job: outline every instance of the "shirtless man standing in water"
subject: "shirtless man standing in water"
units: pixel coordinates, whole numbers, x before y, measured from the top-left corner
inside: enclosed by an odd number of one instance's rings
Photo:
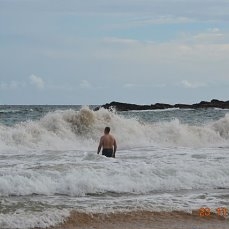
[[[110,129],[110,127],[105,127],[104,131],[104,135],[100,138],[100,142],[98,148],[97,154],[99,154],[100,151],[103,146],[102,155],[105,155],[107,157],[111,157],[115,158],[115,155],[117,147],[116,141],[114,137],[110,134],[109,135]]]

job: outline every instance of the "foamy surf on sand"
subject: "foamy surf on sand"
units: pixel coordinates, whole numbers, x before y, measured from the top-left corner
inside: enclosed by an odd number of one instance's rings
[[[155,225],[159,228],[172,228],[172,222],[176,223],[176,228],[196,229],[204,226],[222,228],[227,228],[228,222],[227,215],[217,216],[216,208],[229,209],[229,168],[229,115],[226,110],[213,109],[199,110],[174,110],[135,112],[112,112],[102,109],[95,112],[87,107],[29,106],[6,107],[1,106],[0,110],[4,110],[0,126],[0,228],[46,228],[52,226],[63,228],[71,227],[76,228],[88,228],[93,227],[104,228],[107,221],[106,228],[138,228],[151,228]],[[108,158],[96,154],[99,139],[105,126],[110,126],[112,134],[116,137],[118,148],[116,159]],[[211,209],[211,218],[200,217],[198,213],[199,209],[204,207]]]

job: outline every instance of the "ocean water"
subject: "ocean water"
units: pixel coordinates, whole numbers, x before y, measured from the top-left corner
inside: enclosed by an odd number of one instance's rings
[[[180,211],[189,213],[202,207],[209,207],[213,213],[217,207],[229,208],[229,110],[214,109],[192,110],[173,109],[168,110],[118,112],[112,112],[102,109],[95,112],[90,107],[72,106],[0,106],[0,228],[30,228],[39,227],[44,228],[63,223],[72,212],[91,213],[115,213],[137,211],[166,212]],[[118,148],[115,159],[96,154],[98,143],[105,126],[111,126],[111,132],[117,140]]]

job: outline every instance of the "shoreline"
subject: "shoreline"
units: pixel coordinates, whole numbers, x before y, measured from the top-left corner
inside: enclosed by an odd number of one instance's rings
[[[180,211],[169,212],[160,212],[140,211],[112,213],[107,214],[99,213],[83,213],[75,211],[72,211],[70,215],[63,224],[54,227],[50,227],[50,229],[115,229],[216,229],[228,229],[229,223],[229,219],[222,216],[213,213],[209,216],[201,217],[198,210],[196,210],[191,213],[179,212]]]

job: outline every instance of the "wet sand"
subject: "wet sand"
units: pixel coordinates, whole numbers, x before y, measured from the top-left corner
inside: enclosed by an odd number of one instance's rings
[[[192,213],[176,212],[159,212],[139,211],[124,213],[95,214],[91,214],[76,212],[74,210],[64,224],[54,227],[50,227],[53,229],[229,229],[229,219],[222,216],[217,215],[213,213],[209,216],[204,217],[200,217],[198,211],[193,211]]]

